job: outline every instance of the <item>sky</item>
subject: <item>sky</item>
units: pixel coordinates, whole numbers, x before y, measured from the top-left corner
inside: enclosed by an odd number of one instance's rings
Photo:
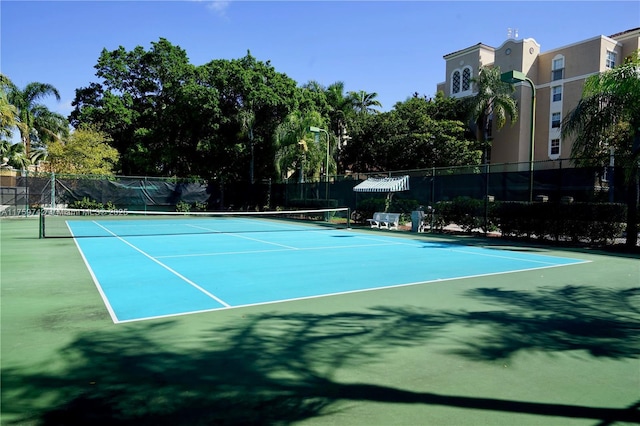
[[[62,99],[57,103],[52,97],[44,102],[51,110],[68,116],[76,89],[101,81],[95,75],[95,66],[102,50],[114,50],[121,46],[129,51],[140,45],[147,50],[162,37],[185,50],[192,65],[201,65],[215,59],[239,59],[249,52],[259,61],[269,61],[276,71],[287,75],[301,85],[313,80],[325,86],[342,80],[347,91],[375,92],[384,112],[416,93],[430,97],[435,95],[437,84],[445,80],[444,55],[481,43],[497,48],[506,41],[509,29],[517,30],[518,38],[534,38],[543,52],[602,35],[608,36],[640,26],[640,2],[636,1],[406,1],[251,1],[241,0],[219,1],[190,0],[176,1],[91,1],[1,0],[0,5],[0,71],[21,88],[31,82],[50,83],[59,90]]]

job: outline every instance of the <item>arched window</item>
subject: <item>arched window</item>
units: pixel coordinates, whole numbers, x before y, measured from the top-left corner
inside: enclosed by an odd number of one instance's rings
[[[463,69],[462,80],[462,90],[463,92],[470,91],[471,87],[471,68],[467,67]]]
[[[460,92],[461,82],[461,78],[460,71],[456,69],[453,73],[452,78],[452,83],[451,93],[453,94],[457,94]]]

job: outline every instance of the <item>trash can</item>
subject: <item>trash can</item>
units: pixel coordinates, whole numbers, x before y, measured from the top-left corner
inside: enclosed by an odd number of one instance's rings
[[[418,210],[416,211],[412,211],[411,214],[412,228],[412,232],[421,232],[423,229],[423,222],[425,214],[423,210]]]

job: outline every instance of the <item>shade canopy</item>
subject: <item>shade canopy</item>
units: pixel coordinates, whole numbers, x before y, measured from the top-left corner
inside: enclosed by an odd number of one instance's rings
[[[378,178],[369,178],[354,187],[352,191],[359,192],[396,192],[409,190],[409,176]]]

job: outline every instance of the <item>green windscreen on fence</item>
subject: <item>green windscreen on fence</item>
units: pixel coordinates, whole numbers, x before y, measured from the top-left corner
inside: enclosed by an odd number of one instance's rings
[[[296,208],[325,208],[348,207],[355,211],[363,201],[369,199],[384,198],[387,194],[356,193],[352,189],[369,176],[382,176],[386,174],[331,177],[329,181],[304,182],[261,180],[254,183],[239,181],[191,181],[172,178],[56,175],[45,173],[22,173],[11,186],[0,188],[2,215],[10,215],[20,211],[34,210],[42,206],[55,207],[73,207],[84,200],[110,207],[139,211],[174,211],[181,207],[204,210],[264,210]],[[486,165],[473,167],[428,169],[401,173],[410,175],[410,189],[393,195],[394,199],[411,200],[414,204],[425,206],[462,197],[481,199],[489,196],[496,201],[528,201],[530,194],[530,174],[526,167]],[[546,163],[533,172],[533,196],[545,196],[549,202],[558,201],[563,197],[572,197],[574,201],[624,202],[623,172],[591,167],[572,168]]]

